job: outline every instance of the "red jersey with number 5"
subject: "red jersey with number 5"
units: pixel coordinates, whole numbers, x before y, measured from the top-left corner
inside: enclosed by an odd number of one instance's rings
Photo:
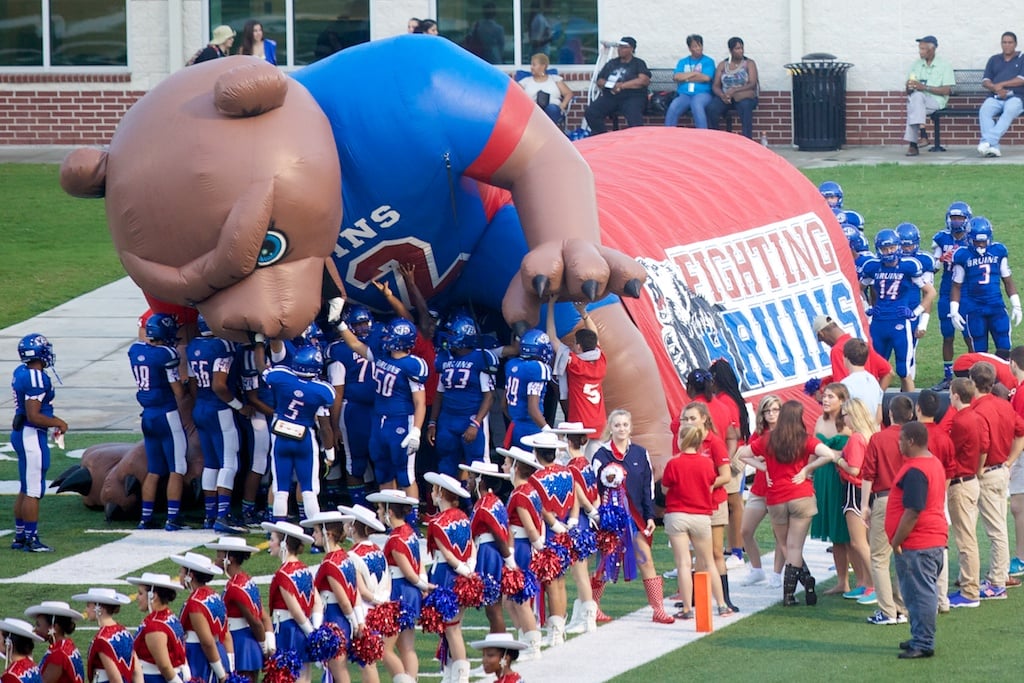
[[[582,423],[584,427],[596,429],[599,436],[602,432],[606,422],[606,415],[602,384],[606,374],[607,359],[599,348],[594,350],[599,353],[597,360],[585,360],[575,353],[570,353],[566,369],[566,375],[568,390],[568,421]]]

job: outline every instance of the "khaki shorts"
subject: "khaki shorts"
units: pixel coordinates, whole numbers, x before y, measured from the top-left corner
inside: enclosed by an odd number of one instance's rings
[[[1010,469],[1010,475],[1008,489],[1008,494],[1013,495],[1024,494],[1024,458],[1018,458]]]
[[[772,524],[777,525],[782,525],[787,524],[791,518],[813,518],[817,513],[816,497],[810,496],[798,498],[781,504],[768,506],[768,511]]]
[[[728,505],[728,501],[726,500],[721,503],[712,514],[710,518],[710,522],[711,526],[723,526],[727,525],[729,520]]]
[[[749,494],[744,504],[744,508],[756,511],[767,511],[766,497],[753,494]]]
[[[667,513],[664,517],[664,529],[669,536],[686,534],[692,539],[702,539],[711,537],[711,517],[707,515],[684,513]]]

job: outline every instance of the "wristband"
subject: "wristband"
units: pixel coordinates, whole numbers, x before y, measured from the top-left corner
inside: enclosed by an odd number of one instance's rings
[[[1014,294],[1009,297],[1011,304],[1011,308],[1021,308],[1021,300],[1019,294]]]
[[[325,459],[329,464],[334,462],[335,458],[335,450],[333,446],[324,450]]]
[[[927,313],[921,313],[918,318],[918,330],[923,332],[926,331],[927,326],[931,316]]]
[[[545,540],[543,537],[539,537],[531,542],[531,546],[538,551],[543,550],[545,546]]]
[[[228,671],[235,671],[235,656],[233,652],[227,653]]]
[[[312,626],[314,630],[321,627],[323,624],[323,618],[324,616],[322,611],[314,611],[311,615],[311,620]]]
[[[224,667],[223,663],[219,660],[218,661],[210,663],[210,667],[213,672],[218,680],[223,680],[227,674]]]
[[[465,562],[460,562],[454,569],[455,573],[461,576],[465,577],[471,575],[473,572]]]
[[[188,681],[192,680],[192,672],[190,667],[187,661],[179,668],[180,675],[183,680]]]
[[[474,416],[472,416],[471,418],[470,416],[470,421],[471,425],[479,429],[481,425],[480,421]]]
[[[227,403],[228,406],[235,410],[239,410],[243,407],[243,403],[237,398],[233,398],[230,402]]]
[[[425,592],[430,589],[429,583],[424,579],[422,577],[416,585],[416,586],[420,591]]]
[[[914,318],[915,317],[919,317],[923,314],[925,309],[922,305],[918,305],[913,311]]]
[[[428,427],[436,427],[437,423],[437,420],[432,419],[428,421]]]
[[[344,320],[343,320],[338,323],[337,328],[338,332],[344,332],[349,330],[350,328],[349,327]]]
[[[315,630],[308,620],[300,624],[300,628],[305,635],[309,635]]]
[[[950,301],[949,306],[950,316],[956,315],[959,313],[960,303],[959,301]]]
[[[567,521],[566,525],[569,530],[578,526],[579,521],[577,517],[570,517]]]

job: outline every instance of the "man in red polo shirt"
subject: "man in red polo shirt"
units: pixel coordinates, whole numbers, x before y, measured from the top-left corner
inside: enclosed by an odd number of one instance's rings
[[[991,545],[989,570],[985,581],[980,587],[979,595],[981,599],[1004,599],[1006,586],[1020,586],[1020,580],[1008,576],[1010,562],[1006,513],[1009,479],[1008,463],[1012,465],[1024,447],[1024,419],[1016,414],[1009,402],[991,394],[996,378],[995,366],[987,362],[978,362],[971,367],[970,375],[975,384],[978,395],[972,405],[985,424],[989,437],[989,447],[983,464],[978,471],[980,489],[978,506],[983,525]]]
[[[1009,489],[1011,513],[1014,519],[1016,534],[1016,546],[1014,555],[1011,559],[1009,573],[1010,577],[1017,577],[1024,576],[1024,463],[1019,456],[1012,464],[1010,471]],[[1015,379],[1015,384],[1011,388],[1011,404],[1018,416],[1024,417],[1024,346],[1017,346],[1010,351],[1010,367]]]
[[[885,517],[887,500],[897,472],[902,466],[903,456],[899,447],[900,427],[914,418],[914,404],[906,395],[900,395],[893,398],[889,406],[891,426],[883,429],[870,438],[860,474],[862,478],[862,501],[870,501],[863,508],[862,516],[869,529],[869,541],[871,553],[871,569],[878,609],[867,621],[876,625],[891,625],[906,622],[906,610],[897,585],[892,584],[889,568],[892,551],[885,530]],[[866,595],[858,601],[862,604],[871,604],[872,597]]]
[[[980,488],[977,475],[989,446],[989,435],[985,425],[972,406],[976,393],[973,381],[967,378],[958,377],[951,381],[950,390],[951,410],[954,414],[950,423],[950,434],[954,447],[954,459],[945,462],[946,476],[948,481],[947,502],[952,529],[959,554],[959,590],[948,597],[951,608],[969,608],[979,606],[980,561],[977,535],[978,503]]]
[[[928,430],[922,423],[909,422],[900,428],[899,447],[905,458],[894,479],[886,510],[885,529],[895,560],[897,577],[909,612],[911,639],[900,643],[900,659],[930,658],[934,654],[938,595],[937,581],[943,565],[943,552],[948,540],[948,528],[944,514],[945,494],[945,470],[941,462],[928,451]]]
[[[979,362],[990,362],[995,369],[997,381],[1009,390],[1013,390],[1017,383],[1014,379],[1008,361],[992,354],[975,352],[969,352],[960,355],[954,360],[952,368],[954,376],[967,377],[972,366]]]
[[[819,315],[814,320],[812,325],[818,340],[830,347],[830,359],[832,370],[832,378],[822,378],[821,386],[823,387],[832,382],[841,382],[849,373],[845,365],[843,352],[845,343],[854,337],[840,328],[836,322],[829,316]],[[889,386],[892,375],[892,367],[889,362],[874,350],[868,341],[869,349],[868,358],[864,368],[877,379],[883,391]]]

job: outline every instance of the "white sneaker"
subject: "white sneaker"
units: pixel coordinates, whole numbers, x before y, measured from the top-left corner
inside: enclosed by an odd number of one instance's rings
[[[764,582],[767,578],[765,571],[761,568],[751,568],[748,573],[741,582],[741,585],[745,586],[749,586]]]
[[[771,588],[781,588],[783,581],[783,577],[781,573],[776,573],[772,571],[767,572],[768,582],[768,586]]]
[[[1001,150],[997,147],[990,147],[986,150],[985,157],[1001,157]]]
[[[745,565],[744,561],[740,558],[730,553],[725,562],[727,570],[743,568]]]
[[[678,578],[678,569],[673,569],[669,571],[662,574],[664,578],[673,580]]]
[[[979,155],[986,156],[990,148],[990,143],[983,141],[977,145],[977,151]]]

